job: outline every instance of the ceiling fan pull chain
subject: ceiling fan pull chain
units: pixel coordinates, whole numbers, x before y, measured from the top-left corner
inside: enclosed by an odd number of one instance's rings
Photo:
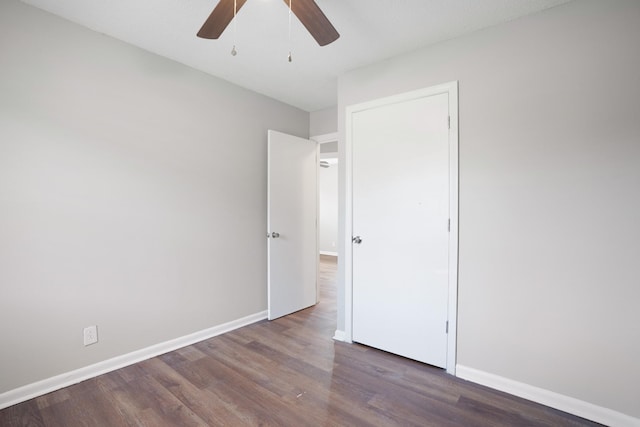
[[[292,16],[292,1],[294,0],[289,0],[289,4],[288,25],[288,31],[289,47],[288,62],[292,62],[292,56],[291,52],[292,40],[291,33],[292,35],[292,26],[291,22]]]
[[[233,37],[233,47],[231,51],[231,56],[236,56],[237,54],[236,45],[235,47],[236,39],[236,30],[237,24],[236,26],[237,21],[236,17],[237,11],[237,0],[234,0],[234,17],[233,21],[234,29],[233,27],[234,32]]]

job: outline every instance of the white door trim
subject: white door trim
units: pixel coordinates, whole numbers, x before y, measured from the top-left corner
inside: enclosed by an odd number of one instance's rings
[[[449,252],[449,259],[448,320],[447,355],[446,372],[455,375],[456,360],[458,267],[458,147],[459,143],[458,134],[458,81],[448,83],[349,106],[346,109],[345,162],[345,223],[344,238],[345,258],[344,262],[345,306],[345,341],[352,342],[353,336],[352,324],[353,318],[353,277],[352,270],[353,254],[352,250],[353,220],[353,214],[352,149],[353,145],[352,130],[352,120],[353,114],[363,110],[423,97],[447,93],[449,97],[450,130],[449,134],[450,152],[449,164],[450,180],[450,196],[449,207],[450,215]]]
[[[309,139],[313,140],[320,144],[328,143],[333,142],[337,142],[338,140],[338,135],[337,131],[332,133],[325,134],[313,136],[312,135]]]

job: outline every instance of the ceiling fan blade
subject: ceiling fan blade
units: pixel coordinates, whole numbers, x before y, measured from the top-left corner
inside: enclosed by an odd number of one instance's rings
[[[197,37],[209,39],[218,39],[222,33],[234,17],[234,0],[220,0],[219,2],[203,25],[197,34]],[[235,0],[237,8],[235,12],[237,13],[247,0]]]
[[[291,10],[314,38],[320,46],[324,46],[338,39],[340,35],[319,7],[314,0],[284,0],[287,6],[291,5]]]

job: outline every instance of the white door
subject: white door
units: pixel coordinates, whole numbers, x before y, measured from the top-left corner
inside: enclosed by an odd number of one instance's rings
[[[271,320],[314,305],[318,301],[316,288],[318,260],[317,235],[317,156],[318,150],[316,142],[270,130],[268,134],[268,212],[267,216],[268,238],[268,318]]]
[[[354,341],[440,367],[447,367],[447,337],[449,230],[449,98],[447,92],[370,107],[353,113],[351,117],[353,197],[353,233],[355,241],[352,248],[353,300],[352,336]]]

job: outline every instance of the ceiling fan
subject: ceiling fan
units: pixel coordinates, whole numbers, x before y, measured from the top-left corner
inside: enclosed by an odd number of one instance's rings
[[[339,34],[331,23],[321,10],[314,0],[283,0],[321,47],[327,45],[339,38]],[[209,39],[218,39],[240,8],[245,4],[246,0],[220,0],[202,27],[197,34],[198,37]]]

